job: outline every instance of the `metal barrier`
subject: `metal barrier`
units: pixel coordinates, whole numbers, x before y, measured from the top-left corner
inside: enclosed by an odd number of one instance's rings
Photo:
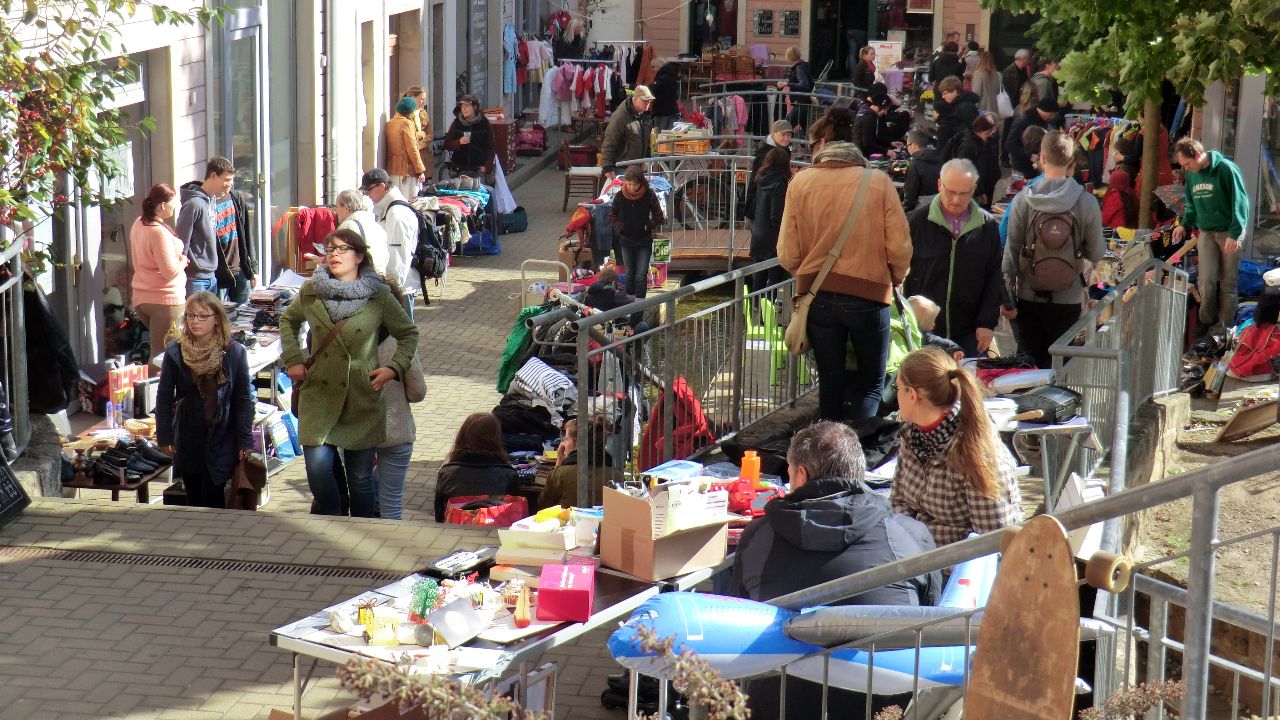
[[[31,428],[28,403],[29,392],[27,366],[27,357],[23,317],[23,292],[22,288],[23,272],[21,256],[22,242],[14,241],[0,256],[0,323],[5,329],[0,345],[0,378],[3,382],[14,424],[14,438],[19,455],[24,451],[31,435]]]
[[[1179,718],[1206,718],[1211,689],[1210,672],[1216,673],[1218,688],[1229,688],[1230,717],[1239,717],[1246,700],[1261,717],[1272,717],[1280,705],[1280,680],[1276,673],[1276,641],[1280,628],[1276,621],[1280,543],[1280,526],[1263,529],[1248,528],[1230,539],[1217,540],[1220,489],[1271,472],[1280,464],[1280,446],[1273,446],[1182,475],[1125,490],[1115,495],[1063,511],[1055,516],[1069,531],[1116,520],[1137,513],[1161,509],[1183,500],[1175,511],[1186,517],[1185,499],[1190,499],[1191,538],[1187,549],[1135,565],[1135,581],[1117,597],[1099,591],[1099,599],[1094,612],[1094,620],[1082,624],[1096,644],[1093,684],[1095,704],[1139,682],[1160,682],[1174,675],[1186,683],[1187,693],[1181,703]],[[795,610],[833,603],[884,586],[999,551],[1001,532],[996,531],[772,600],[772,604]],[[929,646],[931,634],[952,628],[944,644],[956,644],[971,653],[979,634],[968,626],[977,609],[894,630],[815,653],[789,664],[829,662],[832,652],[853,647],[869,651],[873,670],[875,651]],[[1264,607],[1254,610],[1218,600],[1221,588],[1215,584],[1216,555],[1232,551],[1248,552],[1249,567],[1267,582]],[[933,718],[962,697],[968,682],[967,667],[963,686],[947,691],[921,688],[918,676],[912,682],[912,703],[933,709],[912,718]],[[1158,577],[1160,573],[1186,577],[1186,590]],[[1166,709],[1157,707],[1144,717],[1164,718]],[[1173,607],[1182,609],[1182,623],[1179,629]],[[962,626],[963,638],[956,642],[956,624]],[[871,671],[867,674],[871,693],[875,692]]]
[[[690,99],[691,107],[711,119],[716,111],[712,109],[724,102],[726,108],[733,105],[735,119],[744,125],[747,134],[758,135],[767,135],[769,126],[774,120],[787,119],[796,127],[797,136],[802,136],[805,130],[834,103],[854,103],[853,97],[840,98],[828,93],[803,93],[767,89],[763,90],[734,90],[700,95]],[[740,116],[735,98],[741,99],[746,115],[745,120]]]
[[[809,358],[788,355],[783,339],[787,302],[795,290],[791,278],[764,288],[765,271],[778,266],[774,258],[612,310],[577,317],[569,323],[576,335],[577,371],[577,417],[604,416],[611,435],[604,441],[615,467],[648,467],[666,459],[694,457],[758,422],[816,388],[817,376]],[[692,433],[693,414],[673,397],[685,389],[700,405],[709,426],[707,433]],[[579,422],[577,440],[580,458],[599,456],[598,439],[590,437],[587,422]],[[634,335],[614,332],[614,325],[656,314],[659,318],[651,328],[633,323]],[[578,497],[590,497],[588,462],[578,462]]]

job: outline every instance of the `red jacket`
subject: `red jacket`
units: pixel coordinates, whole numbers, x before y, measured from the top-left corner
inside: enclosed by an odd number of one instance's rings
[[[1101,206],[1102,223],[1105,228],[1122,227],[1133,228],[1137,226],[1138,216],[1138,205],[1136,193],[1130,183],[1127,171],[1118,169],[1112,172],[1108,185],[1108,189],[1104,195]]]

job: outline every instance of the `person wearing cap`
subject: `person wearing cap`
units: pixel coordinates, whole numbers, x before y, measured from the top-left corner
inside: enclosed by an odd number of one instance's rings
[[[454,110],[455,117],[444,139],[444,147],[453,153],[448,164],[452,178],[463,174],[483,178],[486,184],[493,185],[490,175],[495,158],[495,145],[492,127],[487,118],[481,113],[479,100],[473,95],[461,96]]]
[[[606,180],[612,180],[618,171],[617,162],[645,158],[651,156],[650,140],[654,125],[654,119],[650,110],[656,98],[647,86],[641,85],[636,87],[630,99],[619,106],[610,118],[601,147],[602,163]]]
[[[417,101],[411,97],[403,97],[397,103],[394,116],[387,123],[385,128],[386,140],[386,169],[392,182],[405,198],[417,197],[420,186],[426,179],[425,168],[417,143],[416,127],[411,117],[418,111]]]
[[[1030,80],[1032,73],[1030,66],[1031,52],[1026,47],[1016,51],[1013,61],[1003,70],[1001,79],[1004,91],[1012,103],[1017,103],[1021,96],[1023,86]],[[1001,137],[1002,146],[1000,157],[1002,164],[1007,166],[1009,161],[1008,152],[1004,148],[1010,136],[1011,127],[1014,117],[1004,119]]]
[[[390,175],[382,168],[375,168],[363,174],[360,189],[374,204],[373,215],[385,233],[387,245],[388,257],[385,276],[404,290],[409,300],[408,315],[413,316],[412,290],[421,287],[421,280],[418,274],[411,266],[413,255],[417,248],[418,236],[418,215],[398,188],[393,185]]]
[[[1037,174],[1029,155],[1025,150],[1022,138],[1026,130],[1031,127],[1040,127],[1047,130],[1059,125],[1059,108],[1056,100],[1041,98],[1034,107],[1015,117],[1005,141],[1004,147],[1008,155],[1012,169],[1027,178]]]
[[[888,152],[894,140],[898,139],[887,121],[888,117],[894,106],[885,84],[875,83],[870,86],[866,99],[860,105],[854,126],[854,139],[866,156],[882,155]]]
[[[783,149],[787,157],[787,166],[789,167],[792,154],[791,147],[794,131],[792,124],[785,119],[780,119],[773,122],[770,127],[770,135],[756,147],[750,174],[748,180],[747,196],[745,211],[748,218],[754,217],[754,206],[756,195],[756,177],[767,156],[773,148]]]

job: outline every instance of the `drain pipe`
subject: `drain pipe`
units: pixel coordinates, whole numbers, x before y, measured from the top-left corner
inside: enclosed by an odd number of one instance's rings
[[[336,162],[335,139],[333,130],[335,101],[335,80],[333,51],[336,28],[335,15],[337,3],[327,2],[325,6],[325,37],[323,59],[323,65],[325,98],[324,117],[321,127],[324,150],[323,175],[323,206],[330,206],[336,196],[336,174],[334,168]]]

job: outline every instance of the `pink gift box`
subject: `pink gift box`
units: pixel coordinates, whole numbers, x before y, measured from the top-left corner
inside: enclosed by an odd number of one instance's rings
[[[548,564],[543,567],[540,578],[536,614],[538,620],[583,622],[590,618],[594,602],[594,566],[580,565]]]

